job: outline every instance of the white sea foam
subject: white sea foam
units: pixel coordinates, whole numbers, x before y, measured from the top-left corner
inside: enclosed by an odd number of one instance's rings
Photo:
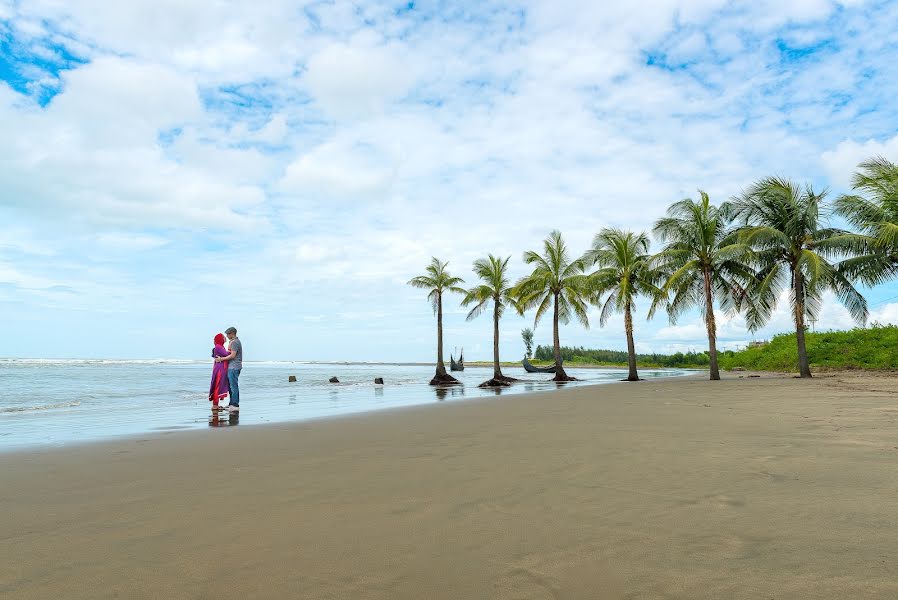
[[[150,359],[87,359],[65,358],[0,358],[0,365],[40,366],[49,365],[152,365],[164,364],[181,365],[206,364],[210,362],[212,358],[190,359],[154,358]],[[244,363],[248,364],[274,366],[307,365],[358,366],[372,366],[387,365],[396,366],[417,365],[418,363],[383,362],[347,361],[319,361],[297,360],[245,360]]]
[[[0,407],[0,414],[11,413],[17,413],[35,411],[49,410],[76,407],[81,405],[81,401],[72,401],[68,402],[40,405],[10,407]]]
[[[168,364],[204,364],[210,362],[210,360],[172,359],[79,359],[57,358],[0,358],[0,365],[27,366],[41,366],[64,365],[70,366],[87,365],[107,366],[108,365],[145,365]]]

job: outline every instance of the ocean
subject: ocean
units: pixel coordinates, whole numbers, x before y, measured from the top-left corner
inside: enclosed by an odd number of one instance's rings
[[[207,397],[212,368],[210,360],[90,360],[0,359],[0,452],[21,448],[62,446],[123,436],[193,429],[304,420],[397,407],[557,389],[559,385],[549,381],[551,375],[525,373],[522,368],[503,368],[504,374],[524,380],[509,388],[499,390],[481,389],[476,386],[491,376],[492,367],[467,367],[463,373],[453,373],[464,385],[438,389],[427,385],[434,372],[433,365],[283,362],[245,362],[240,378],[241,411],[238,415],[212,414]],[[564,386],[615,383],[627,375],[622,369],[575,369],[568,372],[581,380]],[[679,376],[692,373],[684,370],[640,369],[643,378]],[[383,377],[385,385],[374,385],[374,377]],[[327,382],[331,376],[339,377],[339,385]],[[290,384],[288,376],[295,375],[299,381]]]

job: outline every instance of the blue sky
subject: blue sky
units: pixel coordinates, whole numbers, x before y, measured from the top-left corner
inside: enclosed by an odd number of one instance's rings
[[[5,317],[0,356],[205,358],[213,334],[234,323],[252,359],[430,360],[434,351],[434,320],[423,294],[405,285],[435,254],[471,282],[470,262],[488,252],[511,257],[515,277],[525,272],[520,256],[557,227],[579,253],[603,225],[647,230],[669,203],[704,189],[721,202],[760,176],[779,174],[843,193],[857,162],[877,153],[898,161],[898,81],[892,75],[898,56],[898,3],[818,0],[745,2],[652,0],[634,10],[575,0],[544,2],[236,2],[0,0],[0,183],[0,309]],[[639,350],[703,349],[705,332],[696,313],[671,326],[664,317],[637,324]],[[446,347],[464,346],[469,359],[489,359],[491,327],[488,318],[466,324],[463,311],[451,299],[446,306]],[[621,319],[601,328],[565,327],[561,339],[565,344],[624,348]],[[740,318],[720,316],[722,343],[731,347],[790,328],[785,306],[762,333],[748,334]],[[898,283],[868,291],[874,320],[898,323]],[[523,354],[519,331],[532,320],[511,315],[503,321],[503,355],[511,361]],[[848,313],[828,298],[818,327],[851,327]],[[548,322],[535,331],[538,344],[552,339]]]

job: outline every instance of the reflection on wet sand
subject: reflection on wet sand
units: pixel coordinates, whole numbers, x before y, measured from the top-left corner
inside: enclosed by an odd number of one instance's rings
[[[239,412],[229,413],[225,411],[215,411],[210,415],[209,422],[209,427],[222,427],[235,426],[239,424]]]
[[[464,396],[464,388],[460,385],[455,385],[451,386],[439,386],[433,388],[439,401],[445,400],[448,396],[457,397]]]

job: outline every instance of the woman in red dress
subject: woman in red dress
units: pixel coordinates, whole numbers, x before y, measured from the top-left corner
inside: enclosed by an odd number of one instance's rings
[[[209,399],[212,403],[212,411],[226,410],[219,406],[219,402],[227,397],[229,393],[229,386],[227,374],[228,366],[228,362],[215,362],[213,369],[209,395]],[[212,357],[222,357],[227,356],[231,353],[224,348],[225,336],[219,332],[214,339],[214,347],[212,353]]]

